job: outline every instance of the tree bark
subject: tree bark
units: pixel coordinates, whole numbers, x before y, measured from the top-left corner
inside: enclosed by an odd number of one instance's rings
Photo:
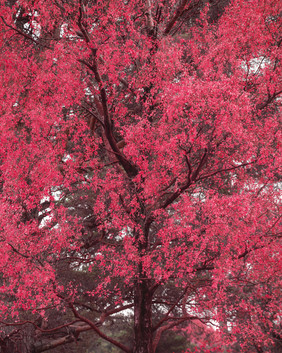
[[[134,305],[134,331],[135,337],[133,353],[153,353],[153,341],[152,318],[152,294],[150,290],[146,279],[142,279],[139,283],[136,284],[135,292]]]

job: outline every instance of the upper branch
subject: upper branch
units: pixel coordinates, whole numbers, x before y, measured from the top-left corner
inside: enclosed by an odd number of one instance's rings
[[[152,7],[151,0],[147,0],[147,13],[146,11],[147,19],[147,26],[149,30],[150,34],[153,31],[154,27],[154,23],[152,13]]]
[[[103,83],[98,69],[97,58],[97,49],[91,49],[93,56],[93,62],[94,63],[90,64],[84,60],[77,60],[82,63],[90,69],[94,74],[95,79],[99,86],[100,93],[100,97],[102,104],[104,119],[104,123],[102,123],[103,127],[104,127],[105,135],[110,145],[118,160],[126,172],[128,176],[133,177],[137,175],[138,171],[136,167],[129,162],[119,148],[116,142],[112,132],[112,125],[109,112],[107,100],[107,94]],[[84,27],[82,23],[82,9],[80,6],[80,15],[78,20],[78,24],[82,32],[84,38],[87,43],[91,42],[90,41],[88,34]]]
[[[237,166],[232,167],[219,170],[218,170],[214,172],[203,176],[198,179],[199,180],[203,180],[215,175],[219,173],[224,172],[231,171],[242,167],[247,166],[256,162],[257,161],[252,161],[252,162],[241,164]]]
[[[132,177],[136,176],[138,172],[136,167],[129,162],[125,157],[118,147],[112,132],[112,125],[109,113],[107,100],[107,96],[106,91],[99,72],[97,62],[97,49],[92,49],[93,57],[93,63],[94,64],[90,65],[84,61],[80,61],[85,64],[94,74],[95,79],[99,86],[100,92],[100,96],[103,108],[104,122],[105,135],[112,149],[116,154],[117,158],[124,169],[128,175],[128,176]]]
[[[270,103],[272,103],[273,100],[282,93],[282,91],[277,91],[279,92],[276,92],[272,94],[271,95],[268,91],[268,97],[266,101],[262,103],[258,104],[257,103],[256,109],[258,110],[262,110],[267,107]]]
[[[42,47],[50,49],[50,47],[41,43],[33,38],[33,37],[28,34],[23,32],[16,28],[8,24],[5,20],[3,16],[0,16],[2,20],[5,25],[6,26],[20,35],[32,42]]]
[[[164,209],[177,199],[184,191],[188,189],[191,184],[195,181],[196,181],[197,177],[205,164],[208,156],[208,149],[205,149],[205,151],[200,161],[196,170],[192,173],[191,172],[191,166],[188,160],[188,159],[186,159],[186,163],[188,161],[188,174],[187,181],[174,193],[167,198],[161,207],[162,208]]]
[[[81,31],[81,33],[86,42],[89,43],[90,41],[90,39],[86,29],[85,28],[82,21],[83,21],[83,18],[84,14],[82,1],[80,0],[79,13],[78,21],[78,25]]]
[[[168,35],[176,22],[179,19],[183,12],[187,3],[188,3],[188,0],[182,0],[179,5],[174,15],[169,22],[166,27],[164,31],[164,35]]]

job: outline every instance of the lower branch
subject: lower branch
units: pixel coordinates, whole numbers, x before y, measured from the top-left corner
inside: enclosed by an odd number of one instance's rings
[[[71,334],[69,334],[63,337],[46,342],[42,342],[34,344],[34,352],[36,353],[40,353],[57,347],[68,343],[76,342],[78,339],[80,333],[83,332],[88,331],[92,329],[89,325],[85,325],[81,326],[78,326],[74,328],[71,327]]]
[[[186,317],[178,318],[179,319],[173,318],[168,318],[168,320],[175,320],[175,322],[173,322],[162,327],[157,330],[153,343],[153,351],[154,353],[156,349],[160,339],[163,332],[184,322],[190,320],[194,320],[199,319],[198,317],[194,316],[184,316]]]
[[[127,353],[131,353],[130,352],[129,348],[125,346],[119,342],[110,337],[109,337],[102,332],[92,321],[80,315],[77,311],[72,303],[69,303],[69,305],[75,316],[75,317],[89,325],[100,337],[107,341],[111,343],[122,350]]]

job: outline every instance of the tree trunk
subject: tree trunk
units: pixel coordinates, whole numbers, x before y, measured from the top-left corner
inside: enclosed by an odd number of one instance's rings
[[[141,280],[141,282],[137,284],[135,289],[134,308],[134,331],[135,337],[133,353],[153,353],[153,343],[152,320],[152,309],[151,305],[152,299],[152,295],[150,291],[146,280]]]

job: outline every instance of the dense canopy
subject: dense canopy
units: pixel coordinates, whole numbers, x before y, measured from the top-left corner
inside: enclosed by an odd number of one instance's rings
[[[281,180],[281,67],[281,4],[276,0],[44,0],[6,0],[0,4],[0,120],[0,239],[2,255],[0,259],[0,352],[41,352],[79,340],[89,343],[87,352],[101,352],[104,344],[115,352],[152,353],[175,349],[172,340],[183,336],[187,344],[178,349],[207,352],[229,349],[233,352],[278,352],[282,345],[281,322]]]

